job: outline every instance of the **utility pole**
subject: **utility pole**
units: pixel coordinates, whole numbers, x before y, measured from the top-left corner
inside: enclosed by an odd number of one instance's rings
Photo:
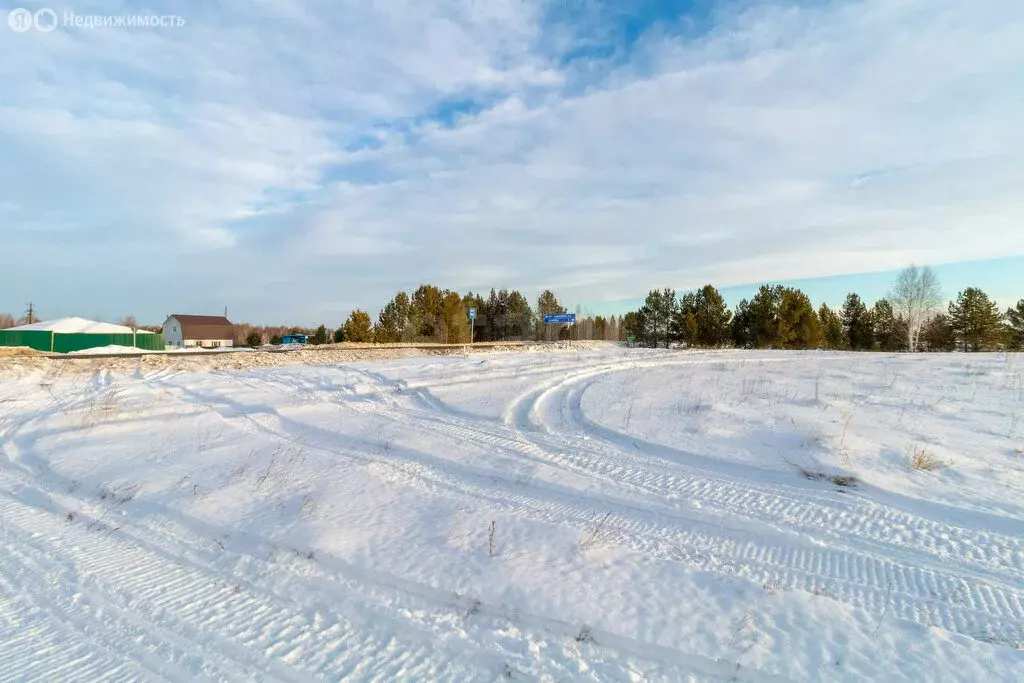
[[[32,324],[36,322],[34,307],[32,302],[27,303],[26,320],[26,324]]]

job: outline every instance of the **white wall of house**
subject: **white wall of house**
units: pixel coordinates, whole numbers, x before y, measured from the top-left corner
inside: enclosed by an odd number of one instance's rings
[[[184,339],[182,345],[185,347],[194,347],[198,346],[204,348],[233,347],[233,339],[204,339],[200,340],[192,339]]]
[[[179,347],[183,346],[182,330],[182,326],[173,316],[169,316],[163,324],[163,336],[165,347]]]

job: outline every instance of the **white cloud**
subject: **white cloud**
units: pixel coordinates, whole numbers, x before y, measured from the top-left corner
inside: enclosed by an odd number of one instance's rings
[[[720,17],[711,33],[688,40],[655,30],[602,69],[581,62],[562,66],[539,46],[571,48],[576,37],[546,34],[542,10],[527,2],[410,2],[398,3],[204,5],[166,10],[187,17],[180,31],[72,31],[4,36],[0,48],[14,55],[0,65],[8,105],[0,110],[0,201],[20,222],[0,235],[0,249],[38,248],[23,264],[25,279],[61,245],[48,243],[46,225],[77,227],[76,243],[109,246],[88,255],[153,278],[148,262],[158,253],[181,288],[152,305],[140,291],[127,308],[181,308],[170,295],[201,305],[206,295],[232,296],[234,309],[250,319],[338,316],[354,305],[374,309],[396,290],[426,280],[457,288],[554,286],[567,301],[625,298],[662,285],[728,284],[892,268],[914,259],[923,262],[1024,254],[1024,204],[1019,191],[1024,175],[1024,7],[1010,0],[963,3],[953,0],[879,0],[807,6],[770,5]],[[237,280],[284,269],[323,291],[295,308],[295,291],[256,292],[237,288]],[[487,102],[491,108],[461,114],[451,128],[426,115],[465,99]],[[192,279],[196,251],[218,250],[223,267]],[[103,296],[86,286],[77,296]],[[376,149],[357,143],[375,137]]]

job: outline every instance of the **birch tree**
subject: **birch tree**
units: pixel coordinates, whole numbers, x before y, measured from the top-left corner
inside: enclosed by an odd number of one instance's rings
[[[906,336],[907,349],[912,352],[918,349],[921,331],[933,312],[942,304],[942,291],[937,277],[929,267],[918,267],[912,264],[900,272],[889,298],[895,313],[905,321],[903,332]]]

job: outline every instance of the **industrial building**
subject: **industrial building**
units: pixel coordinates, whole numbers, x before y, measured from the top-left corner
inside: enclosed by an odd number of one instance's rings
[[[36,350],[57,353],[66,353],[109,346],[133,347],[143,350],[164,350],[162,335],[143,330],[137,330],[121,325],[93,321],[77,317],[67,317],[54,320],[41,322],[0,330],[0,346],[11,347],[28,347]]]

